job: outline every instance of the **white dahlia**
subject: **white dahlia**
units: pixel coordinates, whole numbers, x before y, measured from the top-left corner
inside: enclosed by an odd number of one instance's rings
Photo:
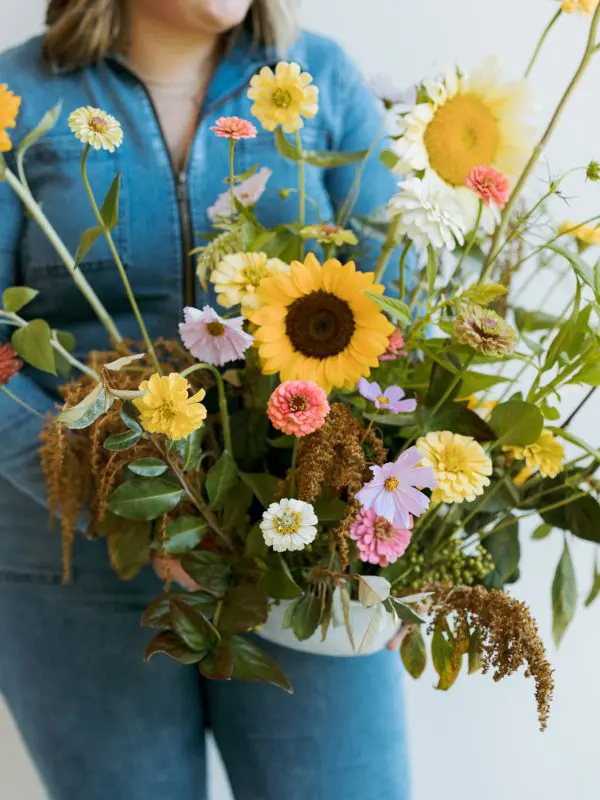
[[[301,550],[316,539],[318,519],[311,504],[295,499],[283,499],[277,503],[272,503],[264,513],[260,526],[265,543],[278,552]]]

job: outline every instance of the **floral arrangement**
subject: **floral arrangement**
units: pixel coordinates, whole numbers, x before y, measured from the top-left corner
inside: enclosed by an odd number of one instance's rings
[[[600,544],[600,509],[595,478],[600,453],[568,430],[573,415],[561,424],[557,402],[566,384],[600,385],[598,326],[600,280],[583,253],[600,242],[596,219],[559,226],[547,222],[546,200],[558,195],[562,178],[552,179],[544,195],[529,203],[522,191],[582,74],[597,51],[598,4],[564,1],[544,32],[526,75],[559,17],[571,13],[590,14],[589,38],[579,67],[542,135],[535,134],[526,79],[507,82],[493,60],[468,73],[457,69],[417,87],[413,104],[383,99],[402,127],[379,157],[398,177],[398,190],[382,217],[353,220],[351,199],[336,220],[305,225],[304,165],[309,162],[330,168],[355,163],[357,187],[366,153],[313,152],[302,149],[303,122],[318,115],[318,89],[294,62],[264,68],[251,80],[252,115],[272,133],[281,157],[298,163],[298,197],[298,222],[270,230],[262,226],[253,208],[271,173],[261,168],[239,176],[235,170],[236,143],[257,136],[254,123],[234,117],[219,119],[212,130],[230,148],[227,187],[210,210],[215,235],[197,254],[199,280],[216,294],[216,304],[183,309],[179,341],[151,340],[110,231],[118,224],[119,176],[100,205],[87,178],[87,162],[99,149],[112,153],[124,141],[120,122],[99,108],[83,107],[70,113],[68,125],[82,144],[82,181],[98,225],[84,232],[74,256],[57,237],[26,183],[25,151],[59,120],[54,108],[15,150],[14,170],[2,159],[1,174],[45,232],[109,335],[84,364],[73,356],[73,338],[23,314],[37,292],[21,285],[4,291],[0,322],[13,329],[11,342],[0,346],[0,389],[22,405],[9,383],[24,365],[66,376],[63,407],[43,424],[41,455],[52,515],[60,512],[66,581],[78,520],[87,509],[89,534],[106,537],[111,565],[124,580],[152,564],[164,580],[164,592],[145,612],[142,623],[155,630],[145,657],[160,653],[197,668],[206,678],[268,681],[290,691],[287,676],[247,633],[260,632],[274,606],[284,605],[283,625],[301,641],[328,636],[333,626],[344,626],[356,652],[367,652],[385,618],[402,631],[395,641],[409,674],[419,678],[427,660],[426,632],[441,690],[453,685],[466,657],[469,672],[492,670],[495,681],[523,667],[534,680],[540,724],[546,726],[553,687],[552,671],[530,611],[505,590],[519,575],[519,527],[524,517],[539,516],[535,539],[561,534],[565,544],[552,587],[555,640],[560,641],[576,609],[577,591],[569,544],[571,535]],[[125,342],[78,265],[100,236],[106,239],[140,330],[140,343]],[[510,294],[517,274],[571,273],[574,289],[560,317],[519,307]],[[9,152],[20,100],[4,85],[0,87],[0,151]],[[351,258],[366,230],[380,234],[382,249],[372,272],[359,272]],[[354,641],[353,615],[359,603],[371,616],[363,641]],[[588,180],[600,179],[600,167],[594,162],[585,169]],[[597,572],[587,603],[600,592]]]

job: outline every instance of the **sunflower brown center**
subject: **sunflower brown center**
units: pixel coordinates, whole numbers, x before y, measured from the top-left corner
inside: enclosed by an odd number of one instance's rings
[[[289,306],[285,324],[287,335],[294,349],[307,357],[323,359],[337,355],[345,350],[351,340],[355,330],[354,314],[348,303],[335,295],[322,290],[318,290],[296,300]]]
[[[225,326],[221,323],[217,321],[214,321],[207,323],[206,328],[207,332],[212,336],[217,337],[222,336],[225,332]]]
[[[281,109],[287,109],[291,105],[292,99],[291,93],[287,90],[280,88],[276,88],[272,94],[272,101],[275,106]]]
[[[89,126],[91,130],[97,133],[105,133],[108,129],[108,124],[106,120],[102,117],[94,116],[89,119]]]
[[[291,396],[288,402],[288,407],[291,412],[294,413],[305,411],[308,407],[309,403],[305,395],[301,394]]]

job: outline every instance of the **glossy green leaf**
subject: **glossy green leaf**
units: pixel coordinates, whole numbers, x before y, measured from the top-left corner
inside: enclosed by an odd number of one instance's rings
[[[152,531],[149,522],[124,519],[110,515],[103,525],[106,534],[111,565],[121,579],[132,579],[146,565],[150,562],[151,549],[150,551]]]
[[[155,478],[147,478],[135,477],[116,487],[107,505],[108,510],[117,515],[128,519],[151,520],[171,511],[177,506],[184,494],[183,490],[177,485],[161,477]]]
[[[162,653],[179,662],[186,665],[197,663],[204,658],[205,653],[195,651],[190,648],[172,631],[164,631],[157,634],[150,642],[145,650],[144,659],[147,663],[156,653]]]
[[[263,506],[267,508],[272,501],[278,489],[280,483],[280,479],[266,473],[240,473],[241,478],[251,489]]]
[[[551,330],[556,327],[558,319],[556,316],[548,314],[540,310],[530,310],[516,306],[513,310],[516,325],[519,331],[530,331]]]
[[[281,155],[290,160],[297,161],[303,160],[304,162],[320,168],[325,169],[341,166],[363,161],[368,154],[368,150],[364,150],[355,152],[341,152],[327,151],[305,150],[299,151],[295,143],[292,143],[285,135],[279,126],[275,132],[275,143],[278,151]]]
[[[552,585],[553,638],[556,645],[559,645],[575,613],[577,601],[577,590],[575,573],[568,545],[565,541],[562,554],[557,566]]]
[[[231,567],[224,558],[212,552],[195,550],[184,555],[181,559],[181,564],[184,570],[194,579],[201,589],[216,595],[222,595],[229,589],[231,581]]]
[[[407,671],[414,679],[418,679],[423,673],[425,669],[427,661],[427,654],[425,642],[419,627],[415,626],[403,638],[400,648],[400,653],[402,661]]]
[[[75,349],[76,341],[74,336],[70,332],[58,330],[53,333],[60,344],[68,353],[72,353]],[[55,350],[54,353],[54,358],[57,371],[62,377],[68,377],[72,371],[72,366],[64,356]]]
[[[269,548],[265,542],[262,532],[258,523],[256,523],[250,530],[245,541],[245,550],[247,555],[251,557],[257,557],[264,560],[269,552]]]
[[[187,604],[181,599],[175,598],[170,601],[170,623],[172,629],[192,651],[206,653],[217,646],[221,638],[219,632],[201,612]]]
[[[177,442],[176,448],[181,458],[183,471],[186,472],[197,469],[200,463],[202,454],[202,445],[206,428],[203,426]]]
[[[600,593],[600,573],[598,569],[597,561],[595,561],[594,566],[593,580],[592,585],[588,594],[585,601],[585,606],[588,607],[594,602]]]
[[[223,644],[227,649],[233,662],[232,678],[270,683],[289,693],[293,692],[292,685],[275,661],[251,641],[241,636],[228,636],[223,639]]]
[[[98,226],[94,226],[83,231],[81,235],[75,257],[75,264],[78,266],[89,252],[102,233],[102,228]]]
[[[145,458],[142,458],[128,464],[128,469],[137,475],[144,477],[158,477],[166,472],[168,468],[167,464],[160,459],[156,458],[149,457]]]
[[[277,565],[270,568],[262,576],[260,582],[261,587],[269,597],[280,600],[287,599],[294,599],[298,597],[302,594],[302,590],[293,577],[285,560],[282,556],[278,556]]]
[[[218,460],[208,473],[206,481],[206,490],[212,507],[216,509],[221,509],[228,494],[235,485],[238,480],[238,472],[236,464],[230,453],[224,451]]]
[[[113,180],[105,197],[101,210],[101,215],[105,225],[108,230],[112,230],[118,223],[119,209],[119,202],[121,175],[117,174]]]
[[[16,286],[7,288],[3,293],[2,298],[4,312],[12,313],[17,313],[35,298],[39,293],[38,291],[24,286]]]
[[[585,364],[568,382],[571,384],[583,384],[593,386],[600,386],[600,364]]]
[[[107,450],[112,451],[122,451],[127,450],[137,444],[140,438],[141,434],[134,431],[128,430],[120,434],[117,434],[107,437],[102,446]]]
[[[460,302],[469,303],[485,306],[507,293],[507,288],[500,284],[493,282],[489,282],[484,284],[475,283],[465,289],[460,298]]]
[[[504,376],[485,373],[473,372],[468,372],[463,378],[461,382],[459,391],[460,397],[468,397],[481,391],[485,391],[498,384],[509,380],[509,378]]]
[[[216,609],[217,601],[213,596],[203,592],[182,592],[172,591],[156,599],[145,611],[140,622],[143,626],[161,630],[170,627],[170,602],[174,599],[178,599],[194,609],[200,611],[205,617],[212,617]]]
[[[337,522],[341,520],[347,511],[347,503],[336,496],[326,496],[322,495],[317,498],[314,504],[315,513],[320,523],[329,522]]]
[[[478,442],[485,442],[495,440],[495,434],[490,425],[475,412],[456,402],[448,402],[441,406],[436,413],[432,414],[430,409],[422,408],[418,411],[418,416],[421,422],[423,433],[442,430],[450,430],[455,433],[475,438]]]
[[[426,620],[415,611],[411,606],[397,598],[391,598],[393,603],[393,607],[399,618],[405,623],[413,625],[419,625],[425,623]]]
[[[54,354],[51,343],[51,330],[47,322],[41,319],[34,319],[25,326],[14,331],[11,338],[12,345],[22,359],[29,364],[46,373],[56,374]]]
[[[515,517],[513,523],[490,535],[486,535],[482,542],[483,546],[490,554],[494,563],[494,569],[485,577],[483,582],[488,588],[501,589],[513,577],[519,566],[520,558],[520,548],[518,523]]]
[[[198,666],[200,672],[203,677],[213,680],[229,680],[233,677],[234,663],[232,655],[226,643],[221,642],[214,650],[206,655],[200,662]]]
[[[119,416],[128,429],[141,433],[143,429],[138,420],[139,413],[136,407],[129,400],[123,403]]]
[[[310,638],[315,632],[321,620],[321,602],[313,593],[309,592],[299,599],[295,605],[292,617],[292,629],[294,634],[299,641],[303,641]]]
[[[236,634],[249,630],[266,622],[268,614],[268,597],[264,590],[256,584],[234,587],[228,591],[224,598],[219,619],[219,629],[224,633]]]
[[[542,540],[548,537],[553,530],[552,526],[547,523],[541,523],[535,530],[532,534],[532,540]]]
[[[164,546],[167,556],[174,556],[182,555],[191,551],[201,542],[206,532],[206,524],[201,518],[182,515],[172,520],[166,525]]]
[[[102,384],[99,383],[81,402],[72,407],[68,407],[62,410],[58,415],[57,419],[68,428],[73,429],[84,429],[88,427],[109,410],[114,402],[114,397],[106,393]]]
[[[544,425],[543,415],[537,407],[531,403],[519,400],[510,400],[496,406],[490,415],[489,422],[497,437],[496,445],[526,446],[534,443],[539,437]]]

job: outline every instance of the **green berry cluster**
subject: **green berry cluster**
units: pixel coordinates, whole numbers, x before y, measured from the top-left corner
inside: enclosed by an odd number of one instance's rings
[[[424,584],[432,582],[444,583],[449,582],[454,586],[461,585],[471,586],[478,583],[495,567],[490,555],[481,544],[477,545],[474,554],[467,554],[461,550],[461,540],[453,537],[441,546],[432,559],[426,557],[425,553],[418,547],[409,548],[403,559],[407,569],[406,588],[418,589]]]

